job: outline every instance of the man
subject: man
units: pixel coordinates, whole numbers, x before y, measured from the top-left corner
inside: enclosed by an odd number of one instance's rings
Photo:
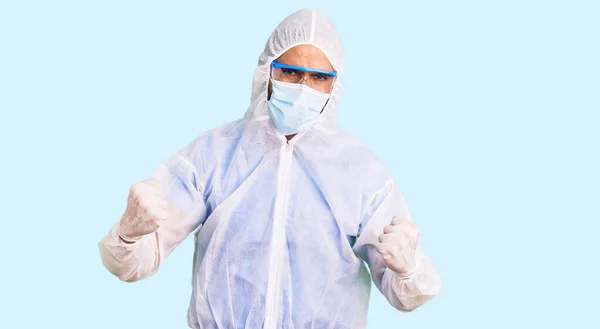
[[[441,284],[437,271],[421,249],[418,228],[411,220],[403,198],[388,171],[367,148],[337,128],[335,107],[340,96],[343,67],[342,49],[338,35],[330,21],[318,11],[307,9],[292,14],[279,25],[268,40],[254,76],[251,104],[244,118],[203,134],[162,165],[152,178],[134,185],[131,189],[126,211],[99,245],[103,263],[108,270],[124,281],[137,281],[153,275],[173,250],[190,234],[195,231],[193,291],[188,313],[190,328],[365,328],[371,279],[393,306],[404,311],[413,310],[438,294]]]

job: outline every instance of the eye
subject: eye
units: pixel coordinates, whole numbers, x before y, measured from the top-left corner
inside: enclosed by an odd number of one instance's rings
[[[331,77],[329,75],[316,73],[312,75],[313,79],[320,81],[328,81]]]
[[[284,68],[281,69],[283,74],[286,75],[290,76],[295,75],[297,74],[297,70],[290,69]]]

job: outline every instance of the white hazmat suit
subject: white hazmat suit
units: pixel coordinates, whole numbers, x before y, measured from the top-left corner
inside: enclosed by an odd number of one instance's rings
[[[179,213],[176,219],[166,219],[156,231],[128,244],[119,239],[119,223],[115,224],[99,245],[102,261],[107,269],[124,281],[136,281],[153,275],[173,250],[194,231],[195,245],[193,283],[187,322],[191,328],[215,329],[248,328],[323,328],[352,329],[365,327],[372,280],[393,306],[404,311],[410,311],[434,297],[442,286],[435,268],[419,247],[416,251],[417,266],[410,278],[401,278],[385,266],[382,257],[376,250],[379,236],[394,216],[409,217],[407,207],[388,170],[366,147],[337,128],[336,105],[341,93],[341,81],[337,78],[331,97],[316,125],[288,141],[275,128],[269,116],[267,106],[270,63],[289,49],[300,44],[314,45],[323,51],[339,75],[343,75],[343,51],[338,35],[330,21],[317,10],[303,9],[289,16],[279,25],[269,38],[254,75],[251,104],[243,118],[203,134],[163,164],[154,176],[163,187],[166,199]]]

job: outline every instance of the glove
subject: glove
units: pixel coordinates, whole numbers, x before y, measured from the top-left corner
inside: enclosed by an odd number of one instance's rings
[[[119,223],[119,235],[122,240],[126,242],[132,243],[138,240],[143,236],[154,232],[158,229],[162,221],[166,220],[169,214],[167,210],[168,204],[165,198],[164,192],[159,182],[155,179],[149,179],[131,186],[126,209]]]
[[[393,271],[402,279],[410,278],[415,271],[417,263],[416,250],[419,245],[420,231],[417,225],[408,219],[398,217],[394,217],[390,225],[384,227],[383,234],[379,236],[379,244],[375,246],[378,253],[382,255],[384,263],[387,267]]]

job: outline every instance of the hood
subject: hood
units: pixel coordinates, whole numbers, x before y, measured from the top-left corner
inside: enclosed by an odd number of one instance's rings
[[[302,9],[290,15],[281,22],[271,34],[259,59],[259,63],[254,75],[253,80],[251,103],[245,114],[245,119],[252,121],[270,119],[267,104],[268,86],[271,62],[276,59],[288,50],[298,45],[307,44],[317,47],[325,54],[338,74],[330,99],[321,115],[323,116],[315,128],[327,133],[335,133],[338,129],[336,107],[342,92],[341,78],[343,74],[343,50],[339,36],[331,21],[322,13],[314,9]]]

